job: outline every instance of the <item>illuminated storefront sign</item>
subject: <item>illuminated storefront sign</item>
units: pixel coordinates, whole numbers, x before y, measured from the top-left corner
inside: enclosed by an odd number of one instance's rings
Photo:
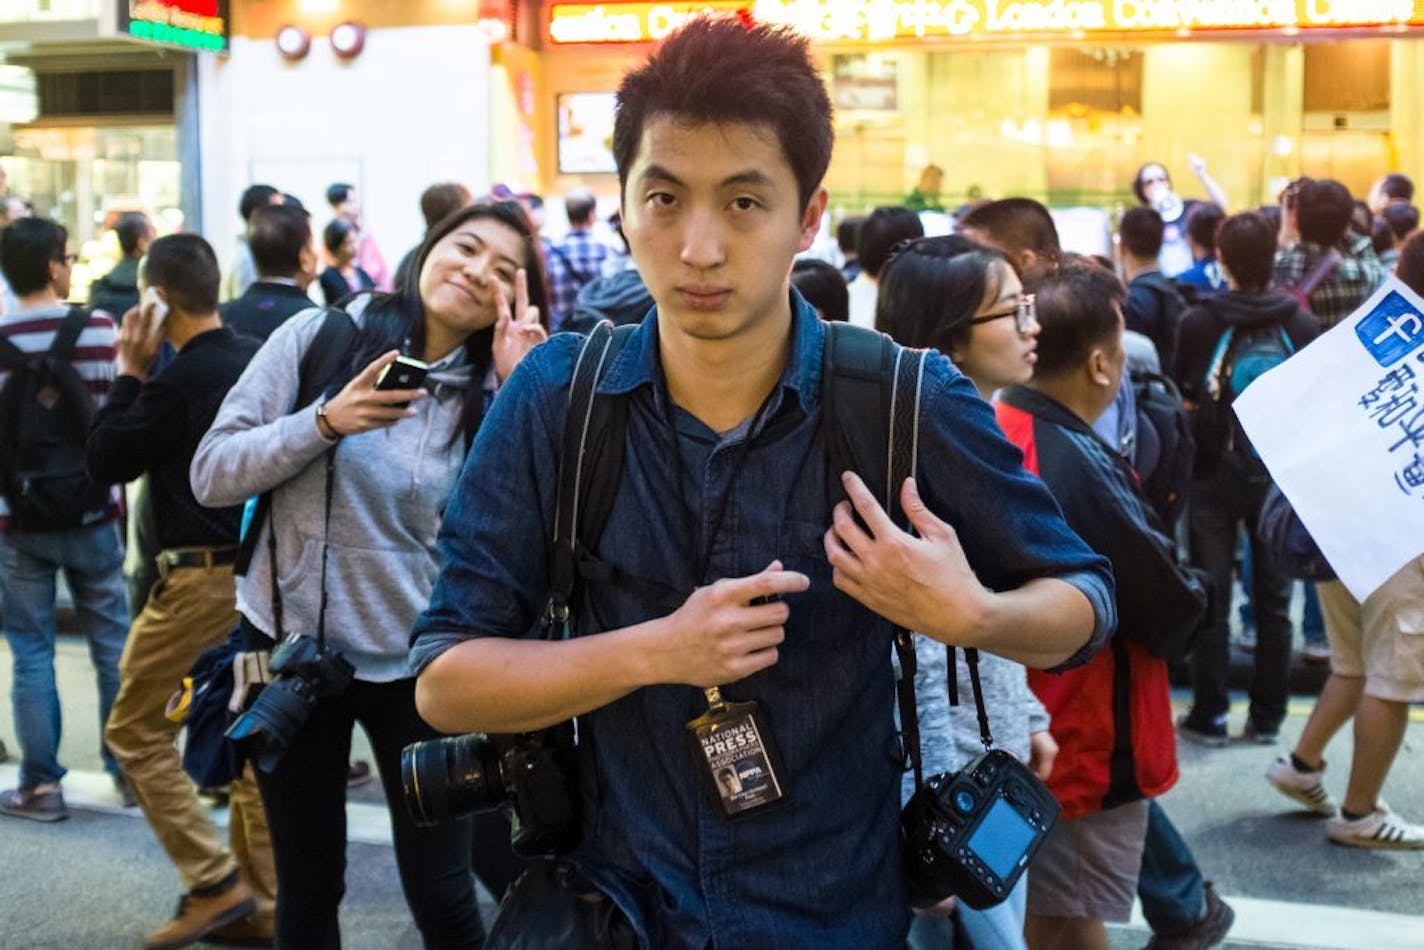
[[[554,44],[655,42],[698,13],[749,13],[759,21],[789,25],[821,42],[879,42],[904,39],[1033,34],[1123,33],[1266,29],[1333,29],[1358,26],[1424,26],[1424,0],[945,0],[712,0],[708,2],[656,3],[555,3],[550,7],[548,33]]]
[[[229,0],[119,0],[117,28],[120,35],[153,44],[216,52],[228,52],[230,39]]]

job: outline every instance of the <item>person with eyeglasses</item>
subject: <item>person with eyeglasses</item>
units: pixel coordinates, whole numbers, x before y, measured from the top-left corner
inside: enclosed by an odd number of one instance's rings
[[[72,593],[98,681],[101,734],[119,688],[119,664],[129,626],[117,490],[89,483],[62,463],[65,457],[82,462],[87,423],[62,433],[53,427],[41,432],[34,412],[20,412],[20,423],[0,432],[0,622],[13,659],[13,721],[22,754],[17,788],[0,793],[0,814],[50,823],[68,817],[60,783],[66,771],[59,761],[61,706],[55,678],[55,576],[63,570]],[[24,354],[47,353],[59,336],[74,340],[67,361],[95,404],[106,399],[115,379],[116,327],[109,314],[67,306],[74,256],[67,249],[67,229],[48,219],[33,217],[16,221],[0,233],[0,269],[18,299],[18,307],[0,319],[0,335]],[[12,459],[42,440],[46,446],[44,465],[25,475],[33,489],[21,494]],[[0,403],[12,401],[5,388],[19,366],[0,351]],[[118,789],[123,785],[119,765],[101,743],[104,764]],[[57,399],[77,406],[77,400],[60,394]],[[35,378],[14,378],[22,386]]]
[[[1174,191],[1170,174],[1163,163],[1151,160],[1139,168],[1134,178],[1132,190],[1140,205],[1156,211],[1162,218],[1164,226],[1164,238],[1157,265],[1165,276],[1173,277],[1191,268],[1194,263],[1186,230],[1186,224],[1191,213],[1200,202],[1195,199],[1184,199]],[[1187,157],[1189,166],[1206,191],[1209,199],[1225,211],[1230,207],[1225,192],[1208,172],[1206,161],[1199,155],[1189,153]]]
[[[1033,375],[1039,331],[1034,296],[1026,293],[1006,254],[954,235],[916,239],[900,246],[881,270],[875,326],[905,346],[939,348],[969,378],[987,402],[1002,388],[1027,383]],[[954,772],[982,751],[974,705],[948,706],[948,655],[943,645],[919,634],[915,636],[918,666],[915,682],[926,773]],[[1058,751],[1043,707],[1028,688],[1025,666],[984,652],[978,660],[981,685],[998,745],[1029,763],[1046,781]],[[1027,874],[1001,906],[979,912],[961,904],[955,912],[977,948],[1022,948],[1027,888]],[[917,917],[910,934],[910,945],[920,950],[951,945],[950,908],[941,908],[941,914]],[[954,672],[963,696],[972,695],[966,666],[961,661]],[[907,798],[913,791],[913,781],[906,775],[901,793]]]

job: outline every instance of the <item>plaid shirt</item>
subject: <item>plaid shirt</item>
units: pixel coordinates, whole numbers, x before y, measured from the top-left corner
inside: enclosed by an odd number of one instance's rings
[[[597,241],[588,230],[571,230],[559,244],[545,243],[546,268],[549,280],[549,328],[551,332],[558,330],[572,313],[579,290],[599,276],[603,263],[610,253],[608,247]]]
[[[1375,254],[1368,238],[1362,238],[1339,250],[1343,257],[1336,268],[1319,282],[1309,296],[1310,309],[1319,320],[1322,330],[1329,329],[1351,314],[1386,278],[1387,272]],[[1274,269],[1274,286],[1285,289],[1297,287],[1305,281],[1328,250],[1320,245],[1304,241],[1277,253]]]

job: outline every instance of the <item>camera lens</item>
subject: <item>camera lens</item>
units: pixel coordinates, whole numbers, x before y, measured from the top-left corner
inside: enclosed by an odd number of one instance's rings
[[[507,795],[500,770],[498,752],[484,735],[472,734],[414,743],[402,749],[401,764],[403,792],[408,812],[417,825],[426,827],[445,822],[470,812],[490,809],[506,801]]]
[[[263,688],[250,708],[239,717],[227,731],[227,737],[241,744],[263,772],[272,772],[287,749],[292,738],[307,719],[317,700],[315,686],[301,677],[275,679]]]

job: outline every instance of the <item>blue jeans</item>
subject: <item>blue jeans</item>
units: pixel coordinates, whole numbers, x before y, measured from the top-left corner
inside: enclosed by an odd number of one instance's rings
[[[1190,849],[1157,801],[1149,799],[1148,821],[1138,884],[1138,892],[1144,916],[1155,935],[1173,935],[1185,931],[1201,918],[1205,912],[1204,879]]]
[[[122,569],[123,551],[117,525],[111,521],[95,526],[56,532],[0,534],[0,622],[13,659],[12,698],[16,731],[22,755],[18,784],[23,788],[59,781],[66,772],[57,759],[61,732],[61,710],[54,672],[56,576],[62,569],[73,596],[80,630],[87,637],[98,684],[101,748],[106,770],[117,776],[119,768],[102,743],[103,728],[119,688],[119,666],[129,622]]]

